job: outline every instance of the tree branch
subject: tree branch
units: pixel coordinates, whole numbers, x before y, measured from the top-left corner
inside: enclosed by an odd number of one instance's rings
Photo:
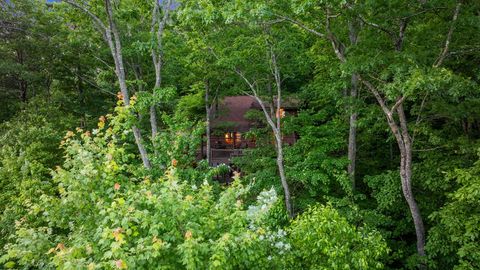
[[[372,93],[381,107],[384,112],[387,116],[388,117],[392,117],[392,111],[389,110],[383,98],[375,87],[370,82],[365,80],[360,76],[358,76],[358,78]]]
[[[355,15],[365,24],[369,26],[377,29],[387,34],[391,37],[393,38],[395,35],[395,33],[386,28],[385,28],[380,25],[369,21],[365,19],[362,15],[358,14]],[[353,6],[348,3],[347,2],[346,6],[348,9],[353,10]]]
[[[398,37],[395,42],[395,47],[396,51],[401,51],[403,47],[403,43],[405,38],[405,32],[407,27],[408,19],[404,18],[403,17],[400,24]]]
[[[338,40],[338,39],[331,30],[330,27],[330,18],[334,17],[330,16],[330,12],[327,8],[326,24],[327,38],[330,40],[336,55],[339,60],[345,64],[346,60],[344,53],[345,47],[342,42]]]
[[[404,140],[399,127],[393,116],[394,112],[389,110],[384,100],[381,96],[377,89],[369,82],[365,80],[360,76],[358,76],[359,81],[361,82],[372,92],[383,111],[386,116],[388,124],[391,130],[397,141],[397,143],[401,152],[405,151],[405,147]],[[399,106],[400,108],[401,104],[401,102]],[[397,110],[398,112],[398,107]]]
[[[452,35],[455,27],[455,23],[458,17],[458,15],[460,11],[461,4],[462,3],[458,2],[457,3],[452,20],[450,28],[448,32],[444,47],[434,64],[433,67],[437,68],[437,67],[441,66],[448,53],[449,47],[451,40]]]
[[[86,7],[75,2],[76,1],[70,0],[62,0],[66,3],[72,6],[77,9],[81,10],[82,11],[90,17],[91,17],[95,24],[97,28],[99,28],[100,31],[105,39],[106,39],[106,34],[107,28],[100,18],[93,13]]]
[[[305,30],[322,38],[326,35],[313,29],[308,27],[301,22],[293,19],[292,18],[277,14],[275,16],[291,23]]]
[[[396,103],[394,105],[390,110],[392,112],[396,110],[401,104],[403,104],[404,101],[406,97],[404,94],[402,97],[398,98]]]

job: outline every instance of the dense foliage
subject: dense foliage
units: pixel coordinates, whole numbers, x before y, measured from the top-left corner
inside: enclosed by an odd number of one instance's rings
[[[0,268],[13,269],[480,269],[480,4],[476,1],[435,0],[413,1],[279,0],[275,1],[177,0],[80,0],[0,0],[0,223]],[[245,117],[255,125],[241,138],[255,140],[255,147],[245,150],[228,164],[214,167],[201,152],[210,133],[223,135],[221,127],[210,128],[224,96],[250,95],[264,108],[249,110]],[[293,136],[296,143],[284,143],[283,137]],[[291,111],[280,118],[284,106]]]

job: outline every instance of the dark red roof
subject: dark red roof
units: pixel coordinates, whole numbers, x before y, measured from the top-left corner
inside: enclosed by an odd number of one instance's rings
[[[212,122],[213,127],[221,125],[223,123],[230,123],[234,126],[232,126],[231,131],[245,131],[250,129],[251,121],[245,119],[245,114],[248,110],[253,109],[259,109],[260,107],[259,103],[253,97],[247,96],[227,96],[223,100],[219,105],[219,111],[216,118]]]

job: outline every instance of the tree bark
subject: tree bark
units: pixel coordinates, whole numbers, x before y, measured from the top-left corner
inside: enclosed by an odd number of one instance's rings
[[[294,218],[294,213],[291,200],[291,196],[288,183],[285,172],[284,166],[283,145],[281,133],[281,118],[279,114],[275,122],[269,112],[264,103],[257,93],[257,88],[256,84],[251,82],[239,69],[235,68],[234,70],[246,83],[252,92],[251,96],[255,98],[261,107],[267,121],[272,130],[275,137],[275,145],[277,156],[276,160],[282,187],[284,192],[285,205],[289,218]],[[280,113],[281,103],[281,79],[276,57],[271,44],[270,44],[270,51],[272,71],[274,77],[277,90],[277,94],[275,115]]]
[[[151,130],[152,142],[154,141],[156,136],[158,132],[158,125],[157,121],[156,110],[155,105],[151,105],[149,109],[150,118]]]
[[[417,251],[420,256],[425,256],[425,230],[422,217],[416,201],[415,200],[412,189],[412,147],[411,138],[407,128],[407,123],[402,103],[397,108],[401,130],[401,136],[403,140],[397,143],[403,143],[404,145],[401,149],[401,157],[400,174],[402,185],[402,190],[410,210],[413,220],[415,228],[417,240]]]
[[[283,142],[281,137],[280,130],[276,130],[275,133],[276,140],[277,156],[277,166],[278,168],[281,181],[282,187],[284,191],[284,196],[287,213],[289,217],[289,218],[293,218],[294,214],[292,205],[290,192],[284,168]]]
[[[283,144],[281,132],[281,117],[280,113],[282,96],[280,71],[278,67],[276,56],[274,52],[271,43],[270,45],[270,52],[272,71],[273,75],[275,79],[275,83],[277,90],[275,109],[276,122],[273,121],[272,117],[267,110],[264,104],[258,95],[253,84],[252,84],[247,81],[254,94],[254,96],[259,103],[270,126],[274,134],[275,138],[275,144],[277,156],[276,160],[280,178],[282,186],[284,193],[285,204],[287,212],[289,218],[294,218],[294,213],[291,200],[291,196],[288,183],[285,172],[284,165]],[[242,73],[242,78],[246,79],[243,75]]]
[[[260,97],[257,94],[257,90],[253,90],[254,97],[260,105],[268,123],[273,131],[275,138],[275,145],[277,156],[276,160],[282,187],[284,191],[284,196],[286,209],[289,217],[293,219],[294,215],[289,187],[284,168],[283,144],[282,140],[280,124],[280,117],[277,117],[277,123],[274,122]],[[277,106],[280,105],[281,99],[280,94],[277,98]],[[277,111],[279,111],[280,107],[277,107]],[[280,86],[277,86],[280,92]]]

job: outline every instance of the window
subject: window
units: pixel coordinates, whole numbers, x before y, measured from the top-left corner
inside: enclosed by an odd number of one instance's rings
[[[232,132],[228,132],[226,133],[225,134],[225,142],[228,144],[233,144],[233,134]]]
[[[239,145],[241,142],[241,133],[237,132],[226,132],[224,136],[225,138],[225,143],[228,144],[232,144]]]

